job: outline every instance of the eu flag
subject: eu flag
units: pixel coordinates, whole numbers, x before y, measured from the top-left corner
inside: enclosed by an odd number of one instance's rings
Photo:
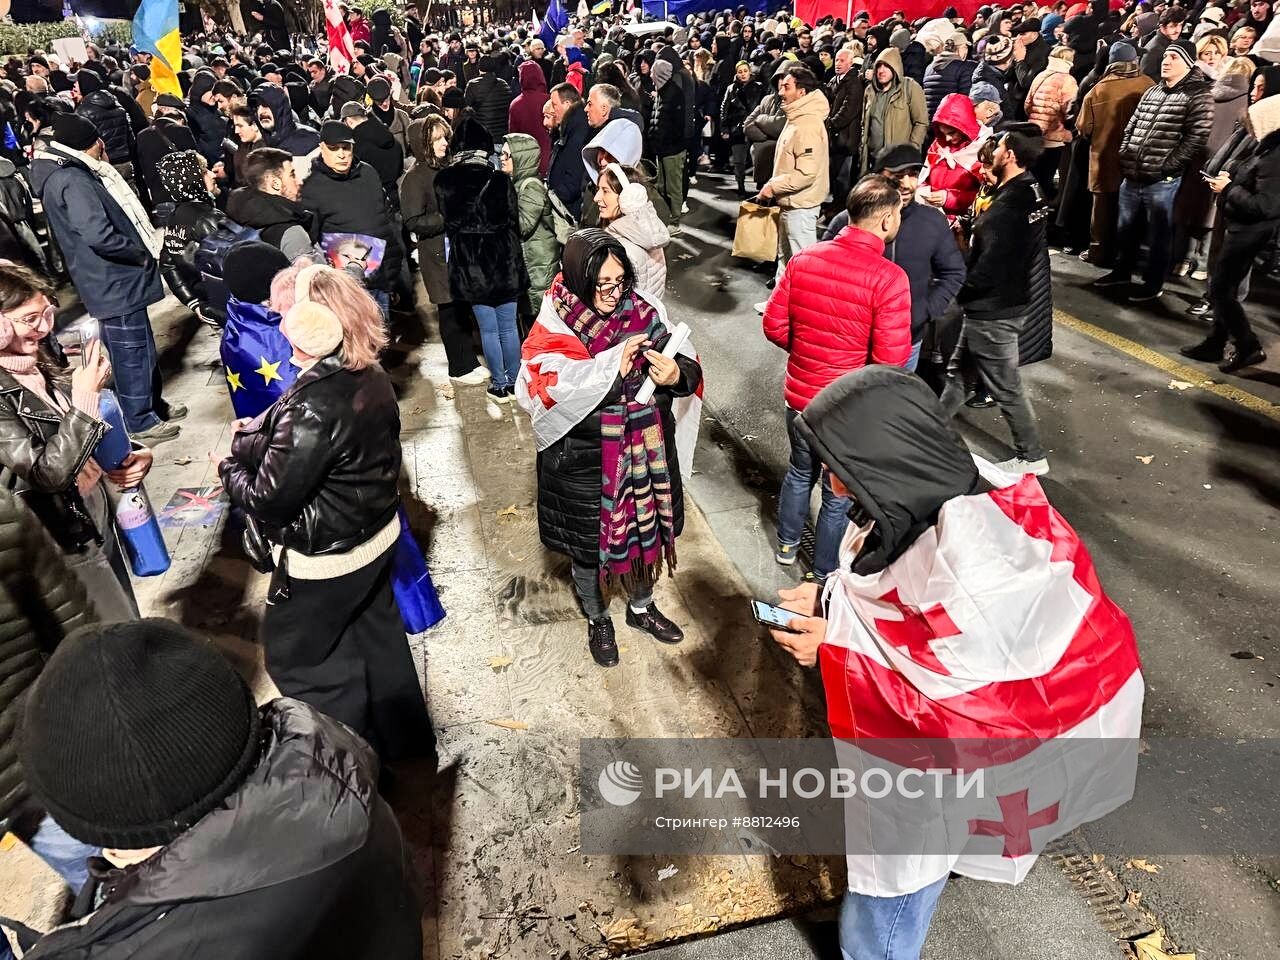
[[[229,295],[227,305],[227,318],[222,337],[220,351],[231,401],[237,418],[253,418],[266,411],[296,379],[299,370],[290,361],[293,349],[280,331],[281,316],[260,304],[243,302]]]
[[[548,50],[553,50],[556,38],[568,25],[568,12],[559,0],[550,0],[541,24],[541,29],[538,35]]]

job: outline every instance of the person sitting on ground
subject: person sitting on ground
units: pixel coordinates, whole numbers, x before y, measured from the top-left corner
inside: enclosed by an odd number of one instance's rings
[[[599,175],[595,200],[601,226],[622,244],[635,273],[635,289],[651,300],[659,300],[663,297],[667,275],[665,248],[670,241],[670,232],[659,216],[648,194],[643,173],[634,167],[624,167],[611,162]]]
[[[72,837],[103,849],[93,861],[81,911],[28,948],[29,960],[60,960],[113,953],[139,960],[169,960],[210,950],[222,957],[270,956],[279,960],[414,960],[422,956],[421,903],[408,867],[410,856],[393,812],[377,792],[379,760],[357,733],[305,703],[281,696],[258,708],[249,688],[215,646],[170,620],[150,619],[133,623],[82,627],[63,640],[30,690],[19,727],[19,753],[30,791]]]

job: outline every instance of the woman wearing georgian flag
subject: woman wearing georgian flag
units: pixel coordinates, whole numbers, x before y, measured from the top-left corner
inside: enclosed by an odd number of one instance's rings
[[[629,597],[625,622],[665,643],[679,643],[684,633],[654,605],[652,588],[662,570],[675,568],[675,542],[684,524],[680,459],[691,462],[692,446],[677,453],[677,443],[696,438],[702,370],[691,345],[685,342],[672,359],[661,354],[669,335],[664,308],[636,291],[633,267],[618,240],[600,229],[574,233],[564,248],[562,273],[553,281],[523,349],[515,399],[532,418],[538,455],[538,515],[541,540],[550,549],[570,556],[573,583],[588,620],[588,646],[593,659],[604,668],[618,664],[619,656],[605,590],[619,587]],[[644,404],[635,399],[649,380],[656,386]]]

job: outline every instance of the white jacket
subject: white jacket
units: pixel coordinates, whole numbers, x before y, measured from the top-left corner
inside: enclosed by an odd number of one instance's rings
[[[664,247],[670,242],[670,234],[666,225],[660,220],[643,184],[633,183],[624,188],[619,199],[621,215],[605,227],[606,231],[618,238],[626,252],[636,276],[636,289],[651,299],[661,299],[664,292],[667,272]]]

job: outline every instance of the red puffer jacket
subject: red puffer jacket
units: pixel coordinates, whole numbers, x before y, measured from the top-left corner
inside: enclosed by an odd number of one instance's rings
[[[801,412],[820,390],[846,373],[872,363],[901,366],[909,359],[911,314],[909,282],[903,268],[884,258],[884,242],[856,226],[847,226],[832,240],[811,245],[792,258],[768,301],[763,318],[764,333],[771,342],[789,352],[784,388],[786,406]]]
[[[958,131],[967,139],[963,145],[948,146],[939,138],[934,139],[926,154],[925,168],[920,178],[918,197],[939,190],[947,195],[941,207],[950,220],[970,210],[982,184],[981,169],[978,154],[981,143],[981,128],[976,118],[972,102],[966,94],[948,94],[942,101],[934,118],[934,124],[944,124]]]

